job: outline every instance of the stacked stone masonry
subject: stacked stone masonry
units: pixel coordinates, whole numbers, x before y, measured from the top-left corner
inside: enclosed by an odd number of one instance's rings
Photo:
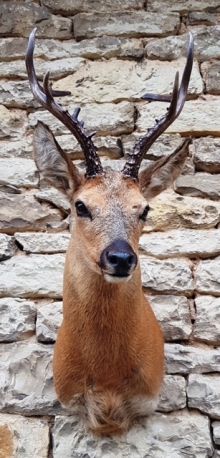
[[[220,1],[124,0],[41,0],[1,0],[0,5],[0,458],[114,458],[148,458],[220,457],[220,76]],[[72,95],[62,99],[62,104],[71,111],[79,105],[87,129],[96,131],[95,142],[104,164],[120,169],[127,153],[138,139],[165,111],[165,104],[141,101],[140,96],[145,92],[170,93],[175,73],[183,69],[187,44],[187,31],[192,31],[195,42],[194,62],[187,100],[181,116],[153,146],[146,155],[144,165],[171,153],[181,142],[183,137],[191,135],[192,139],[187,162],[173,189],[169,189],[151,202],[151,208],[140,243],[143,288],[162,327],[165,339],[166,370],[157,411],[154,415],[140,422],[125,436],[100,439],[87,434],[75,417],[69,416],[57,400],[53,385],[51,364],[54,344],[62,316],[62,277],[65,252],[70,236],[71,219],[69,202],[57,191],[41,183],[41,189],[33,158],[33,132],[38,119],[46,122],[54,132],[59,143],[83,170],[83,156],[79,146],[63,125],[41,108],[33,98],[28,84],[24,61],[28,34],[37,26],[36,67],[40,80],[48,69],[56,89],[71,91]]]

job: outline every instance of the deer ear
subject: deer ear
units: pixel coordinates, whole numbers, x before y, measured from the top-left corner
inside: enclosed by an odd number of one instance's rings
[[[162,158],[157,161],[139,174],[140,189],[145,198],[149,200],[159,194],[166,189],[173,183],[180,173],[185,161],[188,154],[188,146],[190,142],[191,144],[191,139],[188,138],[183,144],[174,151],[170,156]]]
[[[82,178],[78,170],[69,158],[60,147],[48,126],[41,122],[38,123],[34,133],[34,158],[38,169],[41,175],[54,186],[63,192],[70,198],[75,190],[79,187]]]

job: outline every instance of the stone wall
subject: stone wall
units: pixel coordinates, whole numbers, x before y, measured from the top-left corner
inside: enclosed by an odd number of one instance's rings
[[[72,458],[107,458],[118,457],[147,458],[220,457],[220,199],[220,12],[219,1],[123,0],[53,0],[31,1],[1,1],[0,9],[0,283],[0,458]],[[137,426],[121,439],[96,439],[85,434],[74,417],[67,416],[57,401],[52,384],[51,358],[62,311],[62,273],[66,247],[69,239],[69,204],[56,190],[46,187],[38,188],[38,178],[32,158],[32,134],[38,118],[49,124],[61,145],[83,168],[82,154],[75,140],[59,122],[39,107],[33,98],[28,85],[24,62],[28,34],[34,25],[38,27],[35,57],[37,72],[40,78],[49,68],[56,88],[72,90],[72,95],[63,99],[62,104],[72,110],[77,105],[81,106],[86,127],[97,132],[95,140],[104,163],[118,167],[138,136],[143,134],[166,111],[163,103],[139,101],[144,91],[170,93],[176,69],[183,70],[187,45],[187,30],[191,30],[195,40],[195,58],[187,101],[180,117],[156,143],[147,154],[146,163],[172,152],[181,143],[181,137],[191,134],[193,141],[185,168],[175,185],[175,191],[170,189],[152,201],[148,220],[140,242],[143,286],[163,329],[166,342],[166,372],[157,413]]]

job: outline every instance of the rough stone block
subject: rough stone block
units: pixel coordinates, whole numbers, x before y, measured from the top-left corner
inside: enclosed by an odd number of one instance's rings
[[[147,298],[154,312],[163,332],[165,340],[167,341],[188,339],[192,331],[192,325],[191,323],[189,305],[187,300],[185,297],[181,297],[168,295],[153,296],[147,295]]]
[[[146,254],[152,256],[162,259],[178,256],[187,256],[191,258],[199,257],[202,258],[207,258],[213,256],[220,255],[220,231],[216,230],[217,229],[209,230],[179,229],[175,230],[157,233],[144,234],[140,237],[139,246],[140,250]]]
[[[32,456],[38,458],[47,458],[49,445],[49,426],[46,419],[28,418],[16,415],[0,414],[0,430],[1,446],[0,453],[2,458],[29,458]]]
[[[142,274],[142,282],[143,286],[154,291],[169,294],[181,293],[188,294],[193,290],[193,283],[192,274],[189,262],[183,259],[177,259],[159,260],[154,258],[141,255],[140,257]]]
[[[212,10],[210,9],[218,8],[219,6],[218,0],[210,0],[208,4],[208,6],[206,0],[194,0],[193,2],[190,0],[181,0],[175,3],[174,3],[170,0],[166,0],[164,1],[163,2],[163,8],[167,11],[178,11],[184,13],[188,11],[205,11],[208,9]],[[161,8],[161,1],[157,0],[148,0],[148,2],[147,6],[149,11],[158,12],[160,12]]]
[[[66,252],[67,247],[70,239],[70,233],[59,233],[55,234],[41,233],[27,232],[25,233],[15,233],[15,239],[20,245],[24,251],[31,253],[59,253]]]
[[[33,160],[34,159],[30,159],[13,157],[14,158],[0,158],[0,168],[1,172],[0,179],[0,184],[10,184],[14,186],[21,187],[31,188],[37,186],[38,182],[36,170],[36,166]]]
[[[0,158],[8,158],[12,159],[12,157],[22,157],[26,159],[32,159],[33,154],[32,135],[25,136],[25,134],[22,139],[18,140],[11,138],[9,142],[9,139],[1,140]]]
[[[200,296],[195,299],[196,311],[196,318],[194,327],[193,334],[196,339],[220,345],[220,298],[216,298],[212,296]]]
[[[56,339],[58,330],[61,324],[62,320],[62,302],[53,302],[39,307],[37,314],[36,329],[36,334],[38,342],[54,342]]]
[[[216,258],[208,260],[202,260],[197,266],[195,270],[195,274],[196,290],[201,293],[209,294],[213,294],[216,296],[220,296],[220,280],[219,282],[220,274],[220,256],[216,257]]]
[[[218,61],[213,61],[209,62],[206,62],[202,63],[201,67],[201,71],[205,84],[207,93],[214,94],[219,94],[220,92],[220,84],[219,80],[220,79],[215,76],[219,75],[220,69],[220,65]]]
[[[213,431],[213,435],[215,444],[220,445],[220,422],[218,421],[214,421],[212,424]]]
[[[18,256],[2,262],[0,266],[0,296],[21,297],[43,297],[62,298],[62,279],[64,260],[64,254],[42,255],[37,255],[31,254],[28,256]]]
[[[97,137],[97,134],[94,138],[94,142],[97,148],[98,154],[100,156],[107,156],[113,159],[119,158],[123,155],[121,142],[120,138],[116,137],[109,136]],[[56,138],[62,149],[69,155],[71,159],[75,160],[76,159],[84,159],[84,154],[82,151],[81,147],[77,141],[72,135],[65,134],[67,135],[61,135]]]
[[[220,420],[220,392],[219,375],[210,375],[190,374],[189,377],[187,392],[188,404],[189,407],[198,409],[202,412],[209,415],[212,418]]]
[[[195,373],[220,372],[220,348],[214,349],[205,347],[201,347],[185,346],[178,344],[173,344],[165,343],[165,358],[167,370],[167,374],[184,374]]]
[[[39,202],[47,202],[58,208],[63,212],[66,214],[70,214],[70,203],[64,194],[62,193],[57,189],[52,187],[47,187],[49,188],[42,188],[38,191],[36,191],[34,195]]]
[[[9,297],[4,298],[0,298],[0,313],[1,317],[0,326],[0,342],[11,342],[25,337],[28,333],[32,333],[35,329],[36,311],[36,307],[33,301],[19,299],[19,298],[14,299]]]
[[[211,137],[204,137],[195,139],[193,144],[195,149],[193,157],[193,160],[195,164],[196,170],[209,172],[210,173],[220,173],[220,139]]]
[[[75,456],[90,458],[103,458],[103,453],[106,458],[125,458],[129,457],[136,458],[146,458],[146,456],[154,458],[166,458],[172,456],[176,458],[185,458],[186,449],[189,455],[196,456],[196,458],[207,458],[212,456],[213,448],[210,435],[208,418],[196,412],[191,413],[184,411],[167,415],[156,414],[143,421],[138,424],[129,432],[121,437],[109,437],[98,438],[84,432],[81,426],[77,421],[75,417],[56,417],[55,424],[53,429],[54,449],[54,458],[61,458],[64,456],[68,458]]]
[[[14,237],[11,237],[5,234],[1,234],[0,232],[0,261],[6,260],[7,259],[11,257],[15,254],[16,248],[15,241]]]
[[[20,110],[14,110],[16,109],[8,110],[4,105],[0,105],[0,139],[8,139],[10,136],[10,140],[17,140],[22,138],[25,133],[27,126],[27,114]],[[0,158],[2,154],[0,151]]]
[[[120,0],[92,0],[92,4],[90,0],[84,0],[83,2],[80,0],[43,0],[43,4],[50,9],[53,13],[57,14],[74,15],[80,12],[94,12],[94,11],[98,13],[103,12],[108,12],[115,13],[116,11],[137,10],[142,9],[144,3],[143,0],[128,0],[124,0],[122,4]]]
[[[177,376],[165,375],[160,393],[159,402],[157,408],[158,411],[165,412],[170,412],[178,409],[182,409],[186,407],[186,380],[181,376]]]
[[[195,176],[189,175],[183,175],[178,177],[175,183],[175,188],[177,192],[181,194],[199,197],[203,197],[212,199],[219,200],[220,196],[220,175],[218,174],[213,175],[201,172],[194,175]]]
[[[156,160],[162,157],[170,155],[174,150],[180,146],[183,140],[179,134],[175,134],[171,135],[167,134],[162,134],[155,142],[151,147],[146,153],[144,157],[151,160]],[[135,132],[130,135],[123,136],[122,138],[123,148],[125,152],[125,157],[129,153],[131,153],[133,149],[135,144],[144,134]]]
[[[127,12],[121,12],[121,11],[115,14],[98,13],[82,13],[78,14],[73,18],[74,28],[74,35],[76,39],[81,39],[98,37],[103,35],[112,36],[116,36],[131,37],[135,38],[143,36],[164,36],[173,33],[175,33],[179,25],[179,15],[176,13],[172,13],[168,15],[164,14],[152,14],[144,11],[140,12],[139,11],[135,12],[131,11]]]

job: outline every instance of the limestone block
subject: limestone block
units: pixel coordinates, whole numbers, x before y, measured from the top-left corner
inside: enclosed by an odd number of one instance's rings
[[[216,59],[220,57],[220,26],[218,25],[207,27],[200,27],[192,30],[194,38],[194,58],[201,62],[212,59]],[[153,40],[148,43],[145,48],[146,54],[148,58],[156,59],[169,60],[176,59],[183,55],[187,47],[188,39],[187,33],[183,35],[174,36],[158,39]],[[201,2],[198,0],[199,4]],[[186,3],[184,0],[184,4]]]
[[[71,74],[79,69],[85,62],[85,60],[79,57],[68,57],[57,60],[55,60],[49,63],[41,58],[35,58],[34,63],[36,71],[38,78],[42,79],[46,72],[50,69],[50,77],[54,79],[59,79]],[[14,60],[9,63],[7,62],[0,62],[0,78],[13,78],[18,77],[23,79],[27,79],[27,72],[24,60]]]
[[[219,4],[217,0],[210,0],[208,4],[208,6],[206,0],[194,0],[193,2],[190,0],[181,0],[176,3],[174,3],[170,0],[167,0],[163,1],[163,8],[167,11],[178,11],[184,13],[188,11],[198,11],[196,10],[202,11],[204,10],[218,8]],[[156,12],[160,12],[161,10],[161,2],[158,0],[148,0],[148,10],[151,11]]]
[[[220,255],[220,230],[215,229],[211,230],[179,229],[165,232],[158,232],[147,234],[143,234],[140,238],[139,247],[145,254],[157,257],[160,259],[164,259],[168,257],[182,256],[207,258],[213,256]]]
[[[144,230],[148,232],[154,230],[159,231],[163,231],[171,229],[183,228],[202,229],[214,228],[220,221],[220,203],[206,199],[194,198],[186,196],[180,196],[168,190],[157,197],[150,202],[150,210]]]
[[[7,139],[10,137],[11,140],[16,140],[16,141],[22,137],[25,133],[25,131],[27,127],[27,116],[25,112],[21,110],[14,110],[16,109],[8,110],[4,105],[0,105],[0,139]]]
[[[220,65],[218,61],[212,61],[210,62],[205,62],[201,65],[201,69],[202,75],[203,76],[206,87],[206,91],[209,93],[214,94],[219,94],[220,92],[220,87],[219,78],[216,76],[219,75],[220,69]]]
[[[192,325],[191,323],[189,305],[187,299],[184,297],[172,296],[170,295],[166,296],[164,295],[154,296],[146,295],[147,298],[154,312],[163,332],[164,337],[166,341],[181,340],[188,339],[192,331]]]
[[[98,13],[82,13],[78,14],[73,18],[74,28],[74,35],[76,39],[92,38],[104,35],[111,36],[120,36],[134,38],[145,36],[164,36],[175,32],[179,26],[179,16],[177,13],[165,14],[152,14],[144,11],[140,12],[139,11],[135,12],[131,11],[127,12],[122,12],[120,11],[115,14],[110,13],[106,14],[106,12],[97,14]]]
[[[36,170],[36,166],[33,159],[19,158],[16,157],[12,158],[0,158],[0,168],[1,172],[0,179],[0,184],[11,184],[18,187],[24,187],[29,188],[37,186],[38,180]]]
[[[61,222],[61,216],[58,210],[50,208],[44,208],[37,202],[35,200],[31,194],[18,194],[0,193],[0,232],[4,232],[11,234],[17,231],[37,230],[45,230],[49,223]]]
[[[167,372],[169,374],[180,374],[199,373],[216,372],[220,372],[220,348],[215,349],[204,347],[198,347],[186,346],[178,344],[165,343],[165,357]]]
[[[0,348],[0,367],[1,371],[0,388],[0,410],[9,413],[16,413],[24,415],[49,415],[64,412],[57,400],[53,385],[52,374],[52,346],[39,344],[28,341],[10,344],[2,344]]]
[[[143,286],[154,291],[168,294],[183,293],[187,295],[193,290],[193,284],[192,273],[190,268],[190,264],[185,260],[180,258],[176,258],[165,260],[159,260],[152,257],[145,256],[141,255],[140,258],[142,274],[142,282]]]
[[[4,158],[21,157],[32,159],[33,155],[32,137],[30,134],[29,136],[25,136],[20,140],[16,140],[10,139],[10,141],[6,139],[7,140],[1,140],[0,157],[0,158]]]
[[[182,409],[186,407],[186,380],[181,376],[177,376],[165,375],[160,393],[159,402],[157,408],[158,411],[165,412],[170,412],[178,409]]]
[[[64,194],[62,193],[57,189],[52,187],[47,187],[49,188],[42,188],[38,191],[36,191],[34,195],[39,202],[48,202],[50,203],[54,206],[62,210],[65,214],[69,214],[70,212],[70,203]]]
[[[11,257],[15,254],[16,248],[15,241],[14,237],[11,237],[5,234],[1,234],[0,232],[0,261],[6,260],[7,259]]]
[[[189,376],[187,392],[188,404],[189,407],[198,409],[202,412],[209,415],[212,418],[220,420],[220,392],[219,375],[210,375],[190,374]]]
[[[2,458],[29,458],[32,456],[38,458],[47,458],[49,445],[49,426],[47,420],[42,418],[39,419],[35,418],[28,418],[18,415],[0,414],[0,428],[1,448],[0,452]]]
[[[15,240],[21,245],[23,250],[32,253],[57,253],[66,252],[67,247],[70,239],[70,234],[65,232],[55,234],[27,232],[25,233],[15,233]]]
[[[132,132],[134,128],[134,111],[133,104],[126,102],[121,102],[117,104],[103,103],[102,105],[93,103],[83,107],[78,119],[85,121],[85,129],[88,131],[96,131],[97,135],[101,136],[112,135],[116,135],[116,136]],[[62,124],[46,111],[40,111],[35,113],[31,113],[28,117],[30,127],[35,127],[38,120],[42,121],[49,125],[55,135],[58,135],[70,132]],[[72,101],[66,101],[70,97],[66,97],[61,100],[61,104],[68,107],[67,108],[70,113],[74,111],[77,103],[74,94]],[[65,88],[71,89],[65,84]],[[95,137],[93,142],[96,142]]]
[[[33,98],[29,85],[29,81],[16,81],[4,79],[0,81],[0,104],[3,104],[10,108],[10,107],[15,108],[22,108],[27,109],[27,107],[35,108],[39,105]]]
[[[59,301],[51,303],[39,307],[37,314],[36,329],[36,334],[38,342],[54,342],[57,336],[57,332],[61,324],[62,320],[62,302]]]
[[[212,424],[213,431],[213,435],[215,444],[219,445],[220,443],[220,422],[218,421],[214,421]]]
[[[194,148],[195,150],[193,158],[196,168],[196,170],[209,172],[210,173],[220,173],[220,139],[211,137],[202,137],[204,138],[199,138],[194,141]]]
[[[52,15],[47,9],[34,2],[29,2],[27,3],[21,0],[10,2],[2,0],[1,4],[0,35],[22,36],[28,37],[32,29],[37,25],[38,31],[38,36],[45,37],[49,37],[53,38],[55,35],[57,39],[68,39],[72,37],[71,28],[71,21],[70,19]]]
[[[54,88],[60,90],[67,88],[71,91],[72,95],[65,98],[65,102],[73,103],[101,103],[118,102],[124,99],[132,100],[139,99],[145,92],[160,93],[169,93],[172,91],[174,78],[177,71],[182,71],[185,64],[185,58],[181,58],[173,62],[171,67],[170,62],[150,61],[145,60],[140,62],[125,60],[111,59],[107,61],[97,62],[99,61],[89,62],[78,70],[74,74],[55,82]],[[191,76],[188,90],[190,94],[200,94],[203,90],[203,85],[198,66],[194,64]],[[137,105],[147,110],[148,104],[144,103]],[[161,110],[165,110],[163,105],[160,101],[156,103],[160,105]],[[148,127],[146,123],[145,130]]]
[[[108,156],[112,159],[120,158],[122,155],[122,150],[120,138],[111,136],[97,137],[97,134],[94,138],[94,142],[97,148],[99,156]],[[56,138],[59,144],[64,151],[69,154],[71,159],[83,159],[84,155],[80,146],[76,139],[71,135],[65,134],[67,135],[61,135]]]
[[[189,175],[183,175],[178,177],[175,183],[175,188],[177,192],[184,195],[188,195],[192,196],[209,198],[219,200],[220,196],[220,175],[218,174],[212,175],[204,172],[200,172],[193,176]]]
[[[212,296],[200,296],[195,299],[196,309],[196,319],[193,334],[196,339],[209,342],[216,344],[220,344],[220,298],[215,298]]]
[[[99,13],[102,12],[109,12],[113,13],[116,11],[137,10],[142,9],[143,5],[143,0],[128,0],[124,0],[122,4],[120,0],[96,0],[92,1],[92,5],[90,0],[83,1],[79,0],[70,1],[68,0],[43,0],[42,4],[49,8],[52,12],[56,14],[58,13],[68,15],[74,15],[80,12],[88,12],[95,11]]]
[[[216,10],[212,12],[210,11],[204,10],[206,11],[190,11],[188,14],[188,21],[187,21],[190,26],[193,25],[201,26],[201,24],[209,25],[210,26],[214,25],[218,23],[218,11],[217,13],[218,7]]]
[[[216,96],[205,96],[203,99],[199,98],[195,100],[190,100],[186,102],[180,116],[166,131],[168,133],[180,133],[184,135],[200,136],[205,135],[211,135],[220,136],[220,130],[218,120],[218,113],[220,109],[219,106],[219,98]],[[154,102],[150,103],[140,103],[136,104],[139,113],[139,117],[137,121],[137,130],[145,133],[148,127],[152,127],[155,123],[155,119],[159,119],[166,113],[166,104],[161,104],[161,102]]]
[[[23,297],[43,297],[62,298],[62,279],[64,260],[64,254],[39,255],[31,254],[28,256],[18,256],[2,262],[0,266],[0,296]]]
[[[219,280],[220,276],[220,256],[216,257],[216,258],[208,260],[204,260],[200,261],[195,270],[195,274],[196,290],[201,293],[209,294],[213,294],[216,296],[220,296],[220,284]]]
[[[22,37],[7,37],[3,38],[2,36],[0,43],[0,49],[1,61],[7,61],[13,59],[24,58],[27,43],[27,39],[26,39]]]
[[[183,140],[179,134],[175,134],[171,135],[167,134],[162,134],[155,142],[146,153],[144,157],[148,159],[155,160],[159,159],[161,157],[170,155],[174,150],[180,146]],[[127,154],[131,153],[134,147],[135,143],[139,141],[139,140],[144,134],[135,132],[133,133],[122,137],[123,148],[126,156]]]
[[[1,317],[0,326],[0,342],[10,342],[24,338],[26,334],[30,333],[35,330],[36,307],[33,301],[18,299],[20,298],[13,298],[8,297],[4,298],[0,298],[0,313]]]
[[[212,456],[213,449],[209,429],[209,418],[196,412],[191,413],[185,411],[181,412],[174,412],[170,415],[160,414],[156,414],[140,422],[126,434],[120,437],[103,437],[103,438],[92,436],[84,431],[74,416],[63,417],[61,416],[56,417],[53,429],[54,449],[54,458],[71,458],[75,456],[90,458],[113,458],[116,456],[119,458],[144,458],[147,456],[154,458],[165,458],[173,456],[173,458],[185,458],[186,449],[188,454],[197,458],[207,458]]]

